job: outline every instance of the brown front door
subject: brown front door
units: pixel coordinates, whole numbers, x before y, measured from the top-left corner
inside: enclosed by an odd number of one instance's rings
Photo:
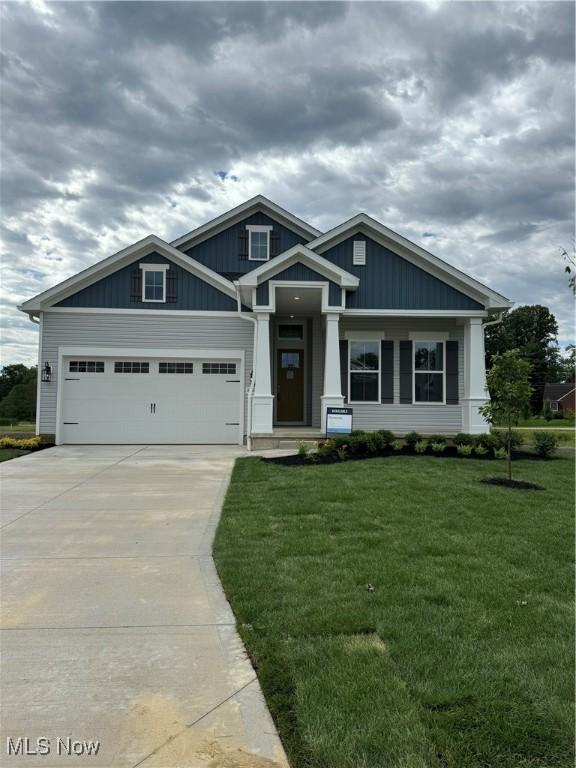
[[[276,421],[281,422],[304,422],[304,354],[303,350],[293,350],[283,349],[277,351],[277,373],[276,377],[277,391],[277,404]]]

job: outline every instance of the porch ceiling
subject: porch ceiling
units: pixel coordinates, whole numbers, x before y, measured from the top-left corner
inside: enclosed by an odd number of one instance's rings
[[[308,287],[276,287],[276,314],[288,315],[304,315],[319,314],[321,310],[321,289]]]

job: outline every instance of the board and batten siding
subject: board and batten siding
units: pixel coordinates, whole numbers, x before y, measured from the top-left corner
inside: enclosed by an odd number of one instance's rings
[[[39,432],[46,435],[54,435],[56,431],[56,415],[57,389],[59,384],[58,355],[59,347],[81,346],[156,349],[220,349],[241,350],[245,351],[245,392],[249,384],[249,378],[253,365],[253,323],[232,315],[215,317],[183,315],[136,314],[45,312],[42,318],[42,348],[40,358],[43,365],[46,361],[52,366],[52,382],[40,382],[40,399]]]
[[[365,430],[388,429],[398,434],[404,434],[413,430],[426,434],[455,434],[462,430],[462,399],[464,395],[464,353],[463,346],[464,338],[463,327],[456,324],[456,321],[430,318],[362,318],[342,317],[340,321],[340,338],[344,339],[346,331],[382,331],[385,339],[394,341],[394,365],[393,382],[394,404],[368,403],[353,403],[353,429]],[[410,333],[419,331],[430,334],[436,331],[449,333],[449,339],[458,341],[458,382],[459,404],[453,405],[433,405],[400,404],[400,341],[410,339]]]

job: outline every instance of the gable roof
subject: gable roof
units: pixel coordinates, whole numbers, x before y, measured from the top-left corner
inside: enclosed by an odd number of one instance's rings
[[[543,396],[543,400],[558,401],[562,399],[575,390],[575,383],[546,383],[544,389]]]
[[[353,289],[359,285],[359,278],[355,276],[311,250],[306,245],[296,245],[279,256],[266,262],[242,276],[237,282],[240,287],[254,287],[278,273],[298,262],[302,263],[344,288]]]
[[[151,234],[139,241],[93,265],[51,288],[39,294],[18,307],[22,311],[32,314],[52,306],[89,285],[115,272],[122,267],[137,259],[153,252],[157,252],[232,298],[237,299],[237,294],[234,285],[228,280],[204,265],[194,260],[155,235]]]
[[[308,240],[317,238],[321,232],[260,194],[254,197],[171,242],[171,245],[182,250],[188,249],[220,231],[231,226],[252,213],[262,211],[303,236]]]
[[[469,296],[484,303],[487,309],[501,309],[510,308],[513,304],[510,300],[419,246],[401,235],[386,227],[376,220],[364,213],[360,213],[316,238],[307,244],[308,249],[321,253],[345,239],[360,231],[371,237],[377,242],[429,273]]]

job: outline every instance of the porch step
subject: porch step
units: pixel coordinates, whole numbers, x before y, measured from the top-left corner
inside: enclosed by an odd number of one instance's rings
[[[292,449],[296,450],[301,443],[305,443],[315,449],[318,440],[323,439],[323,435],[316,431],[308,431],[299,433],[282,430],[278,435],[275,430],[273,434],[261,435],[252,435],[251,442],[251,446],[252,450],[282,449]]]

